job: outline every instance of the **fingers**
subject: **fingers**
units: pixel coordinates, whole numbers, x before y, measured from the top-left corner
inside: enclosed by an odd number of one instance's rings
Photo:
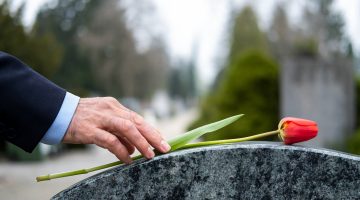
[[[160,151],[164,153],[168,152],[171,148],[168,144],[163,138],[159,132],[149,124],[145,122],[143,118],[141,116],[134,112],[131,112],[132,117],[133,121],[138,129],[141,133],[152,146]]]
[[[116,136],[110,133],[100,129],[96,129],[95,132],[94,139],[94,143],[97,145],[107,149],[114,154],[117,158],[125,163],[129,164],[133,161],[132,160],[126,146],[123,145]]]
[[[161,152],[164,153],[168,152],[171,148],[158,131],[149,124],[138,114],[130,110],[126,110],[115,109],[114,113],[117,117],[131,121],[135,126],[135,127],[140,133],[151,145],[152,146]]]
[[[103,120],[107,123],[106,126],[110,128],[110,130],[116,134],[121,134],[117,136],[119,136],[126,137],[130,143],[134,145],[140,152],[144,156],[149,159],[154,158],[155,154],[151,148],[151,146],[148,142],[143,136],[137,129],[134,124],[129,120],[117,117],[111,117],[107,120]]]
[[[121,141],[124,144],[128,144],[129,151],[132,152],[132,146],[135,146],[146,158],[150,158],[154,157],[154,153],[151,146],[163,153],[168,152],[171,148],[158,131],[145,121],[141,116],[134,112],[121,105],[117,100],[111,97],[105,97],[104,100],[103,106],[105,114],[104,116],[105,120],[103,120],[104,124],[103,128],[117,135],[120,140],[124,137],[126,138],[128,143]]]
[[[87,144],[94,143],[99,146],[106,148],[118,158],[126,163],[130,163],[131,159],[129,155],[133,153],[136,147],[146,158],[152,158],[155,154],[151,147],[154,147],[161,152],[167,152],[170,148],[166,142],[164,141],[159,132],[143,120],[141,116],[123,106],[115,99],[110,97],[104,98],[94,98],[80,99],[79,103],[69,128],[63,139],[63,142],[72,143],[78,143]]]
[[[130,155],[134,153],[135,149],[135,148],[126,138],[122,137],[118,137],[119,141],[126,147]]]

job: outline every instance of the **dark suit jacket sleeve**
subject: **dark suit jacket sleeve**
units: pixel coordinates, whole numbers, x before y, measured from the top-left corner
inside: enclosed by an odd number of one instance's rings
[[[27,66],[16,58],[10,55],[0,51],[0,136],[28,152],[32,151],[40,141],[55,119],[65,97],[66,91],[51,82]]]

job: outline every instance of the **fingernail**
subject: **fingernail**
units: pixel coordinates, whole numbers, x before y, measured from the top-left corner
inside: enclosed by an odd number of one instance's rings
[[[171,148],[170,146],[166,141],[162,140],[161,143],[161,147],[164,152],[168,152]]]
[[[148,147],[148,149],[147,158],[150,159],[154,157],[155,155],[155,154],[151,147]]]

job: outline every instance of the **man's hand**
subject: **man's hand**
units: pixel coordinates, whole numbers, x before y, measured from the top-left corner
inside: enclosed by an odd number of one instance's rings
[[[63,143],[94,144],[107,149],[115,155],[119,159],[126,163],[131,163],[130,155],[133,153],[136,147],[144,157],[149,159],[155,156],[151,146],[164,153],[168,152],[171,148],[168,144],[162,137],[159,132],[150,125],[144,121],[142,117],[136,113],[126,108],[118,102],[115,98],[109,97],[99,98],[81,98],[75,113],[67,131],[63,139]]]

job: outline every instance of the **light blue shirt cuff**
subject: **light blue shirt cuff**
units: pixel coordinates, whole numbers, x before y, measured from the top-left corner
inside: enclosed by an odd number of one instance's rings
[[[80,99],[79,97],[67,92],[64,99],[63,103],[54,121],[46,133],[43,137],[41,141],[41,143],[50,144],[59,144],[62,140],[66,132],[74,114],[76,110],[78,103]]]

